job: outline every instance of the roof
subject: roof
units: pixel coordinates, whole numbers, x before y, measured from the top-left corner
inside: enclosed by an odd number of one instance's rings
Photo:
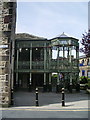
[[[79,40],[75,38],[67,35],[63,32],[63,33],[59,35],[54,38],[50,39],[52,40],[57,39],[72,39]]]
[[[31,40],[29,39],[34,40],[46,40],[46,38],[40,37],[26,33],[19,33],[15,35],[15,39],[24,40]]]
[[[63,32],[63,33],[57,36],[58,37],[70,37],[68,36]]]

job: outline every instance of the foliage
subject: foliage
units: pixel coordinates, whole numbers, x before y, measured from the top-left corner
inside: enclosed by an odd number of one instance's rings
[[[81,76],[80,79],[80,83],[83,84],[84,84],[89,87],[87,88],[90,88],[90,78],[86,77],[87,76]],[[84,77],[87,79],[87,82],[84,81]]]
[[[54,87],[57,83],[57,74],[53,74],[52,77],[52,84]]]
[[[52,76],[53,78],[57,78],[57,74],[53,74]]]
[[[81,34],[83,35],[82,38],[81,43],[83,47],[81,49],[80,47],[80,52],[83,52],[86,56],[90,56],[90,29],[88,33],[86,32],[85,34]]]
[[[80,79],[80,83],[83,84],[88,83],[88,77],[84,76],[81,76]]]

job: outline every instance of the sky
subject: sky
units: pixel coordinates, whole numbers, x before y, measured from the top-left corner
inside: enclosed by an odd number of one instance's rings
[[[49,38],[47,39],[53,38],[63,33],[63,32],[68,35],[76,38],[80,40],[81,40],[82,36],[82,34],[88,31],[88,2],[18,2],[17,5],[17,16],[16,29],[16,33],[27,33],[42,37]]]

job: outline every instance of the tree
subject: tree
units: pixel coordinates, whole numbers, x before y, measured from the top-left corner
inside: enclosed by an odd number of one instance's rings
[[[87,32],[84,33],[86,34],[82,34],[83,36],[82,37],[81,44],[83,45],[81,49],[80,47],[80,52],[83,52],[86,56],[90,56],[90,29],[87,34]]]

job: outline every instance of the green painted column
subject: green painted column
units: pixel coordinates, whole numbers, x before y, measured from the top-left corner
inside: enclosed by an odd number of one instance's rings
[[[79,42],[77,47],[76,45],[76,58],[79,59]]]
[[[46,85],[46,73],[44,73],[44,85]]]
[[[28,84],[29,90],[30,91],[32,91],[32,73],[30,72],[29,85]],[[30,71],[32,68],[32,44],[31,42],[30,49]]]
[[[70,59],[69,57],[70,67],[71,72],[70,75],[70,81],[69,92],[73,93],[72,92],[72,62],[71,58],[72,52],[72,48],[70,46]]]
[[[32,44],[31,42],[30,51],[30,71],[32,68]]]
[[[44,43],[44,70],[46,70],[46,63],[47,65],[46,60],[46,43]]]
[[[71,64],[71,60],[72,50],[70,46],[69,51],[70,55],[69,57],[69,61]]]
[[[59,85],[59,72],[57,75],[57,85]]]
[[[72,73],[70,73],[70,81],[69,92],[73,93],[72,92]]]
[[[72,73],[70,73],[70,85],[72,85]]]
[[[76,91],[79,92],[80,92],[80,84],[79,75],[79,71],[77,73],[77,80]],[[78,71],[79,69],[79,46],[77,46],[76,49],[76,55],[77,63]]]
[[[50,72],[49,75],[49,92],[53,91],[52,90],[51,78],[52,74]]]
[[[29,84],[29,85],[28,88],[29,86],[29,91],[32,91],[32,73],[30,72]]]
[[[59,46],[57,49],[57,69],[59,69]]]
[[[46,92],[47,90],[46,79],[46,73],[44,73],[44,83],[43,88],[43,92]]]
[[[51,46],[49,49],[49,69],[51,69]]]
[[[51,84],[51,73],[49,73],[49,84]]]
[[[12,51],[11,60],[12,58],[11,63],[11,89],[13,89],[14,85],[14,51],[15,47],[14,49],[15,44],[14,41],[11,42],[12,46]]]
[[[65,56],[65,50],[63,45],[63,59]]]
[[[16,66],[17,70],[18,70],[18,66],[19,58],[19,50],[17,48],[17,61]],[[18,71],[16,73],[16,87],[18,84]]]
[[[56,91],[57,93],[61,91],[60,90],[59,87],[60,89],[59,77],[59,73],[57,73],[57,82]]]
[[[45,60],[47,60],[46,56],[47,58],[46,53],[46,43],[44,43],[44,70],[45,71],[46,71],[47,61]],[[44,71],[44,82],[43,87],[43,92],[46,92],[47,91],[46,78],[46,74]]]
[[[59,46],[57,49],[57,70],[59,70]],[[59,92],[59,73],[57,73],[57,81],[56,92]]]

